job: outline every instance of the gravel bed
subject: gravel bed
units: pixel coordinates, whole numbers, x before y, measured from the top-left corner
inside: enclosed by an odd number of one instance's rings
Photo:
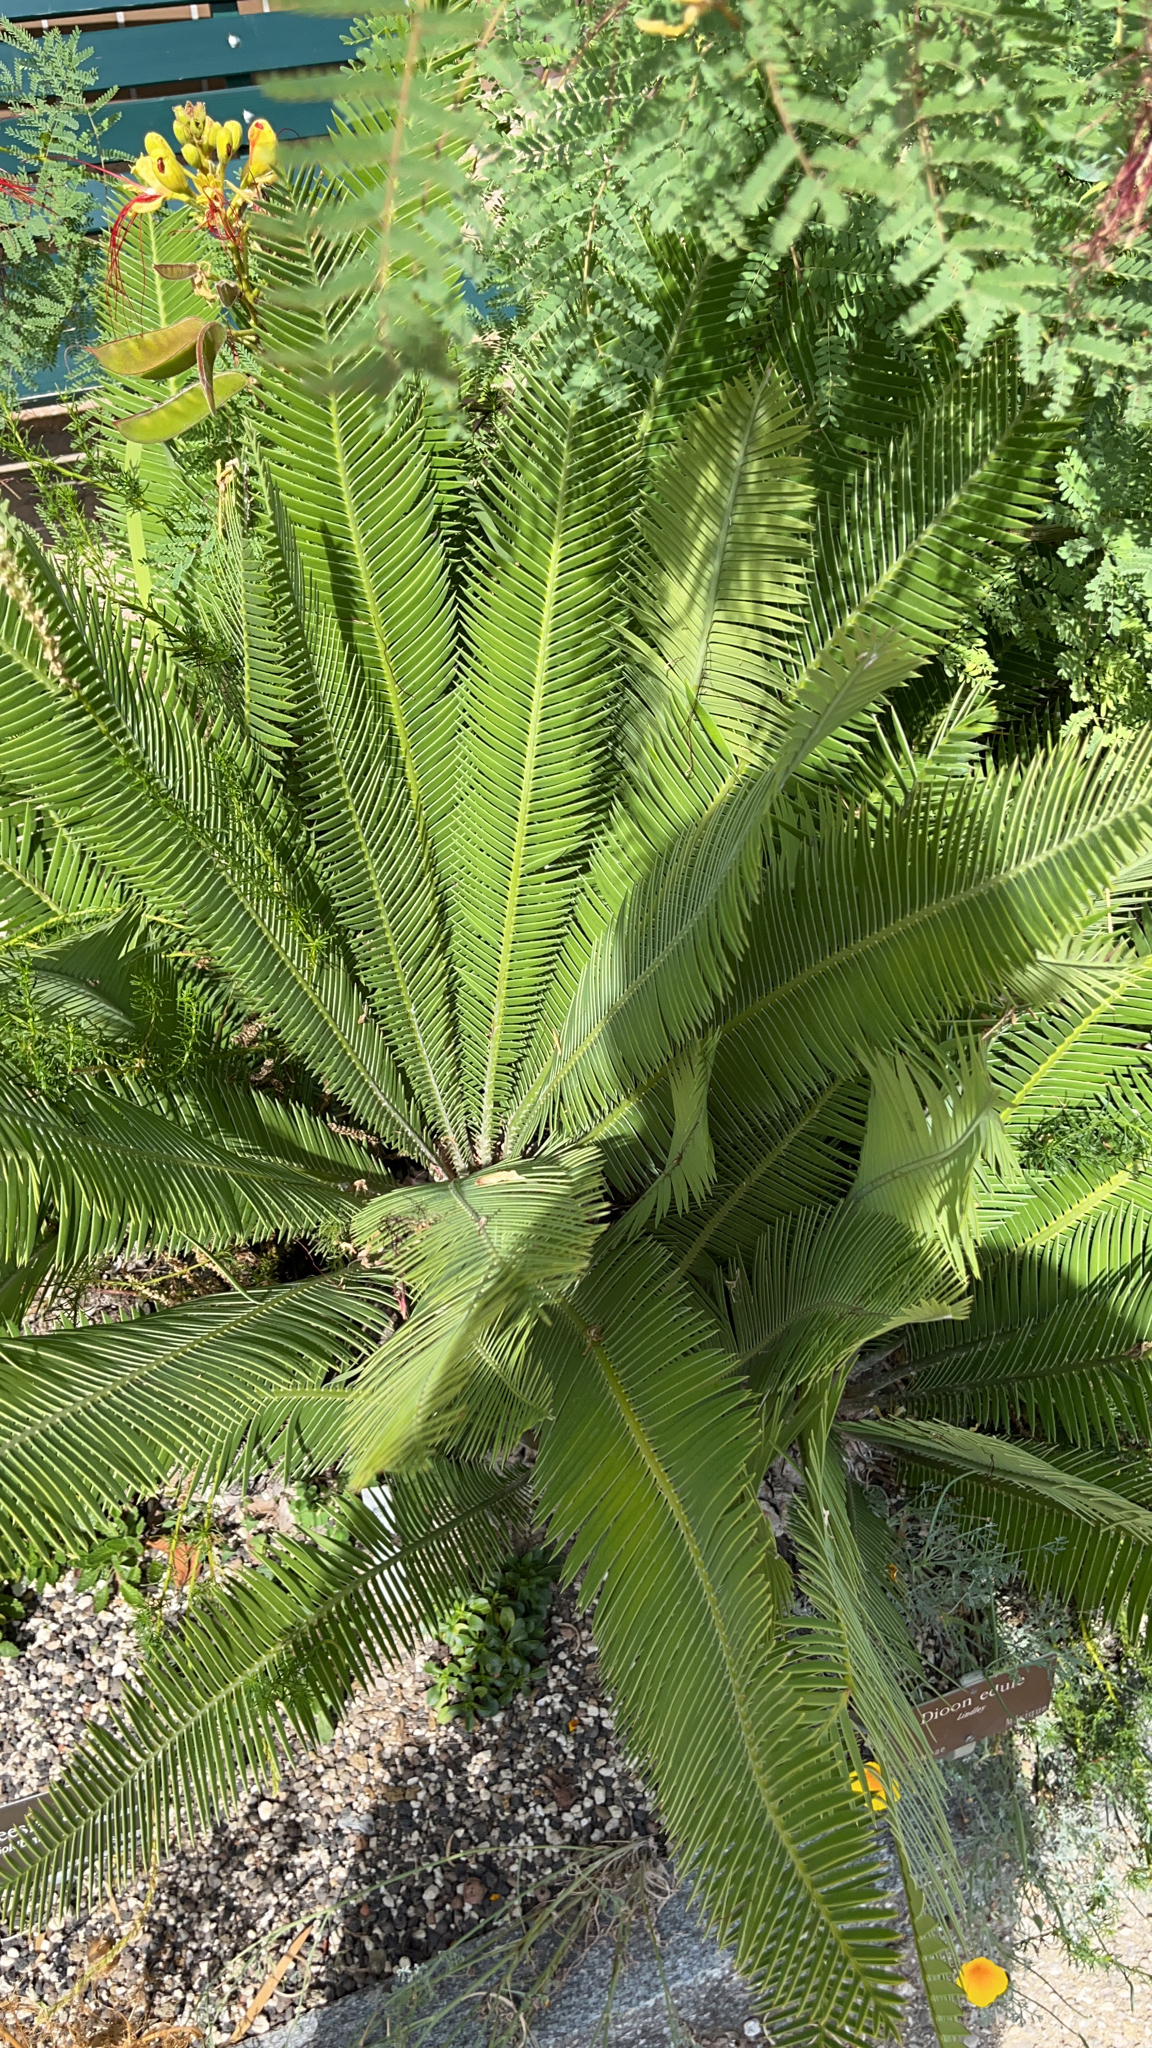
[[[457,1724],[434,1728],[424,1700],[426,1645],[356,1700],[329,1745],[297,1760],[278,1785],[163,1867],[142,1925],[118,1962],[108,1988],[145,1998],[154,2018],[235,2024],[297,1932],[311,1924],[313,1933],[251,2029],[258,2034],[298,2011],[404,1972],[501,1907],[515,1886],[544,1895],[575,1844],[633,1842],[658,1855],[665,1847],[643,1790],[616,1746],[589,1633],[563,1595],[552,1609],[546,1677],[540,1690],[468,1734]],[[103,1720],[140,1658],[132,1616],[119,1599],[100,1615],[66,1580],[41,1598],[21,1657],[0,1661],[0,1804],[39,1790],[58,1773],[90,1720]],[[81,1975],[94,1951],[120,1939],[146,1902],[137,1894],[79,1923],[51,1927],[39,1943],[15,1936],[0,1943],[0,1997],[21,1992],[50,2002]]]

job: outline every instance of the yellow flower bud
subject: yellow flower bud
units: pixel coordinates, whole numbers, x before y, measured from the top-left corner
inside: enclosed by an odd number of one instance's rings
[[[199,149],[193,142],[185,142],[181,150],[181,154],[185,163],[194,170],[200,170],[203,166],[203,159]]]
[[[269,123],[261,118],[250,123],[248,131],[249,155],[248,171],[251,179],[256,180],[271,174],[275,168],[277,157],[277,136]]]
[[[188,177],[181,162],[165,147],[161,153],[150,156],[151,178],[152,185],[175,197],[186,195],[190,189]]]
[[[166,137],[157,131],[150,131],[145,135],[144,142],[145,152],[151,159],[156,159],[167,154],[169,147]]]

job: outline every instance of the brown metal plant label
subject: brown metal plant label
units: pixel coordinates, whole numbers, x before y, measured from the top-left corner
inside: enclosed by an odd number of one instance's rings
[[[934,1757],[945,1755],[972,1740],[1003,1732],[1013,1723],[1036,1718],[1051,1703],[1052,1677],[1047,1666],[1036,1664],[1017,1673],[991,1678],[918,1706],[914,1709]]]

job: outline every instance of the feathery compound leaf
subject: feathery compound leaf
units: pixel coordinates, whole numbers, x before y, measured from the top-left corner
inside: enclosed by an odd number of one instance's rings
[[[1096,1261],[1066,1257],[1066,1245],[988,1260],[973,1293],[970,1318],[962,1327],[909,1332],[899,1377],[912,1379],[902,1396],[911,1411],[1012,1431],[1022,1419],[1034,1432],[1086,1444],[1123,1434],[1142,1439],[1152,1436],[1152,1375],[1146,1355],[1152,1335],[1152,1280],[1145,1253],[1148,1218],[1136,1243],[1096,1224],[1093,1236],[1103,1240],[1101,1270],[1089,1279],[1083,1267]]]
[[[476,1574],[494,1566],[507,1540],[507,1522],[517,1509],[516,1484],[439,1466],[412,1482],[387,1522],[354,1501],[343,1502],[334,1535],[309,1545],[282,1542],[265,1565],[234,1577],[226,1593],[202,1590],[178,1631],[166,1631],[149,1661],[146,1689],[130,1686],[107,1727],[94,1726],[49,1799],[38,1806],[0,1867],[0,1891],[11,1924],[35,1924],[51,1911],[69,1913],[108,1889],[118,1891],[185,1840],[231,1813],[253,1782],[267,1781],[293,1755],[293,1737],[315,1744],[322,1718],[337,1721],[355,1687],[410,1648]]]
[[[322,324],[287,323],[293,346],[284,353],[298,375],[342,389],[359,385],[381,397],[409,370],[450,386],[454,373],[449,338],[465,341],[469,322],[460,286],[466,249],[459,231],[473,170],[467,154],[479,131],[472,46],[495,27],[477,7],[418,0],[399,8],[374,1],[377,32],[356,63],[340,71],[267,81],[272,97],[290,100],[326,93],[339,101],[334,129],[322,144],[297,152],[324,170],[324,183],[297,197],[309,216],[304,225],[325,253],[321,280],[311,288],[281,284],[275,295],[279,310],[326,306],[335,316]],[[339,0],[318,0],[319,11],[342,12]],[[274,221],[269,238],[279,243],[284,230]]]
[[[976,367],[958,371],[899,439],[845,479],[840,496],[822,499],[816,541],[816,575],[808,634],[813,652],[850,620],[897,632],[924,657],[961,625],[972,599],[974,574],[1008,544],[1021,541],[1048,501],[1055,462],[1069,429],[1045,415],[1042,402],[1024,386],[1011,337],[1005,337],[985,351]]]
[[[747,1384],[760,1401],[765,1435],[761,1465],[766,1466],[781,1448],[773,1426],[797,1391],[831,1382],[861,1347],[894,1328],[921,1321],[965,1315],[964,1285],[936,1243],[911,1231],[903,1220],[883,1213],[872,1214],[850,1202],[831,1212],[810,1211],[783,1218],[763,1234],[748,1265],[736,1264],[717,1279],[716,1298],[721,1323]]]
[[[841,645],[787,708],[773,763],[738,781],[700,822],[689,825],[631,892],[620,913],[595,944],[575,990],[552,1067],[530,1091],[516,1113],[516,1130],[531,1128],[540,1118],[543,1101],[576,1126],[615,1101],[639,1080],[662,1068],[677,1045],[703,1023],[732,977],[732,959],[742,948],[752,905],[759,893],[772,808],[782,789],[825,738],[907,671],[898,646]]]
[[[1053,1113],[1094,1099],[1116,1075],[1143,1063],[1152,1027],[1152,943],[1136,928],[1100,948],[1101,988],[1094,992],[1090,986],[1054,1016],[1024,1020],[996,1038],[990,1056],[993,1072],[1006,1098],[1001,1112],[1005,1127],[1018,1134]]]
[[[798,655],[811,549],[809,530],[812,492],[802,452],[804,424],[795,398],[775,366],[739,382],[692,410],[679,437],[656,466],[639,522],[650,560],[641,573],[637,634],[629,636],[641,692],[655,729],[647,745],[690,767],[693,737],[719,750],[722,768],[760,756],[780,728],[782,679],[776,664]],[[644,799],[641,780],[634,807]]]
[[[736,1112],[750,1091],[794,1100],[834,1074],[855,1071],[862,1045],[878,1051],[921,1040],[929,1025],[1035,985],[1035,955],[1051,952],[1090,911],[1132,847],[1152,830],[1152,734],[1116,748],[1088,754],[1061,746],[1037,757],[1023,774],[1011,768],[955,788],[926,786],[875,819],[840,811],[823,814],[819,831],[796,859],[774,861],[751,917],[750,941],[718,1020],[713,1092]]]
[[[971,1515],[993,1521],[1009,1554],[1018,1556],[1033,1586],[1075,1599],[1086,1613],[1102,1610],[1113,1623],[1127,1610],[1130,1627],[1138,1628],[1152,1598],[1152,1494],[1147,1457],[1065,1450],[1051,1445],[1009,1442],[940,1422],[905,1420],[852,1421],[851,1433],[889,1448],[901,1462],[924,1474],[944,1472],[967,1483],[952,1487],[951,1494]]]
[[[17,1573],[31,1550],[47,1555],[64,1550],[128,1493],[153,1491],[178,1469],[216,1478],[228,1468],[255,1416],[283,1390],[318,1387],[332,1366],[357,1362],[377,1340],[392,1303],[380,1279],[357,1273],[254,1292],[210,1296],[187,1307],[77,1331],[0,1342],[0,1572]]]
[[[466,1419],[467,1381],[479,1341],[497,1332],[526,1332],[531,1317],[548,1312],[584,1274],[604,1218],[598,1157],[593,1147],[502,1164],[445,1186],[406,1189],[368,1205],[356,1222],[360,1242],[393,1242],[393,1257],[416,1301],[415,1311],[369,1360],[350,1411],[350,1441],[356,1485],[417,1459]],[[416,1226],[406,1240],[401,1234],[405,1223]]]
[[[296,848],[285,834],[274,853],[249,786],[238,817],[232,794],[241,762],[227,757],[239,734],[207,735],[183,702],[163,658],[133,648],[124,623],[79,592],[67,593],[31,540],[8,525],[0,536],[0,681],[0,744],[8,777],[30,797],[42,798],[129,884],[180,926],[188,927],[227,967],[244,993],[280,1025],[288,1041],[369,1124],[399,1138],[428,1165],[441,1169],[410,1106],[392,1055],[328,936],[318,930]]]
[[[355,1169],[317,1174],[255,1149],[243,1155],[193,1128],[182,1128],[175,1117],[88,1085],[74,1085],[61,1112],[30,1096],[20,1081],[0,1068],[0,1258],[23,1261],[31,1256],[44,1223],[54,1223],[58,1236],[55,1264],[65,1270],[122,1251],[139,1252],[149,1245],[179,1251],[289,1234],[307,1236],[326,1224],[346,1224],[359,1203]]]
[[[462,698],[458,785],[460,802],[453,875],[454,944],[478,1158],[492,1158],[509,1086],[567,926],[581,859],[602,804],[617,684],[614,627],[628,489],[635,477],[632,434],[597,405],[565,406],[535,383],[526,389],[508,425],[483,512],[487,541],[477,552],[466,606],[467,668]]]
[[[439,905],[393,722],[354,645],[346,644],[334,613],[321,605],[306,578],[295,536],[278,493],[270,486],[269,557],[280,649],[302,716],[297,754],[304,814],[312,830],[317,860],[349,938],[359,972],[382,1014],[410,1084],[457,1168],[464,1166],[464,1121],[446,975]]]
[[[553,1417],[544,1434],[535,1477],[556,1534],[575,1538],[566,1569],[582,1576],[604,1662],[631,1739],[652,1773],[671,1832],[717,1934],[735,1942],[737,1962],[762,1991],[773,2039],[847,2044],[896,2022],[891,1924],[869,1825],[848,1791],[843,1755],[817,1726],[798,1672],[773,1638],[779,1599],[789,1597],[747,1477],[755,1441],[750,1410],[710,1336],[709,1324],[653,1246],[636,1244],[607,1257],[537,1339],[556,1391]]]
[[[929,1894],[938,1918],[955,1921],[962,1913],[962,1881],[945,1813],[941,1776],[900,1682],[907,1665],[906,1655],[892,1655],[886,1616],[878,1629],[871,1618],[886,1596],[868,1577],[849,1515],[846,1474],[835,1448],[814,1433],[804,1441],[804,1491],[789,1510],[789,1531],[802,1560],[804,1592],[819,1621],[810,1629],[803,1615],[795,1616],[790,1625],[794,1639],[805,1648],[809,1637],[862,1721],[885,1787],[899,1787],[899,1799],[888,1799],[887,1818],[892,1833]]]
[[[75,924],[103,918],[121,906],[115,885],[78,843],[54,823],[40,817],[32,803],[0,805],[0,948],[39,942]]]
[[[976,1269],[974,1175],[982,1156],[1003,1165],[1011,1163],[1011,1149],[999,1122],[995,1094],[979,1041],[973,1038],[937,1052],[934,1073],[925,1064],[894,1057],[868,1059],[872,1095],[852,1200],[859,1208],[900,1218],[911,1231],[938,1245],[958,1273]]]
[[[741,258],[723,258],[690,236],[646,237],[661,280],[651,306],[655,321],[649,346],[640,434],[655,449],[671,440],[685,415],[745,368],[756,344],[753,329],[738,319],[744,299],[742,284],[745,266]]]
[[[391,727],[425,862],[432,861],[425,839],[440,833],[454,806],[451,751],[456,711],[451,696],[455,625],[443,554],[435,529],[437,503],[422,431],[420,397],[396,400],[383,424],[377,400],[359,391],[315,392],[304,378],[277,369],[275,359],[306,332],[318,331],[339,314],[282,305],[286,289],[321,283],[327,261],[320,237],[304,219],[265,253],[270,286],[263,320],[269,359],[260,383],[270,415],[270,470],[289,515],[306,582],[352,641]]]
[[[680,1222],[669,1219],[662,1233],[674,1248],[679,1273],[711,1271],[711,1260],[754,1257],[764,1226],[796,1210],[826,1208],[848,1193],[864,1128],[867,1094],[865,1082],[856,1077],[828,1084],[783,1113],[776,1104],[767,1114],[753,1095],[739,1106],[710,1094],[709,1119],[717,1160],[717,1183],[712,1193]]]

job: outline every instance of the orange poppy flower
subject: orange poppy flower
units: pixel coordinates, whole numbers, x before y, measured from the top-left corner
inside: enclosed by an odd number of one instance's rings
[[[1009,1977],[1002,1967],[985,1957],[978,1957],[964,1963],[955,1981],[971,2005],[978,2007],[988,2007],[1008,1989]]]

